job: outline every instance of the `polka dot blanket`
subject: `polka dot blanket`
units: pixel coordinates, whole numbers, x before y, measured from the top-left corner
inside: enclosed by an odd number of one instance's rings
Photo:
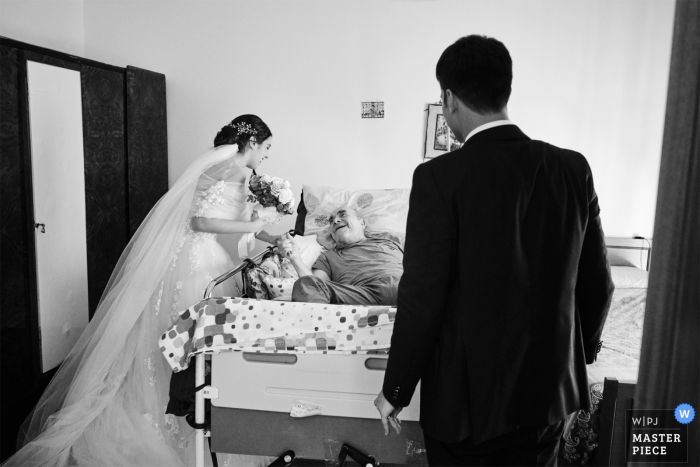
[[[211,298],[203,300],[184,311],[166,332],[161,335],[159,342],[161,351],[175,372],[188,368],[190,357],[198,353],[213,353],[223,350],[241,350],[261,352],[340,353],[364,353],[389,348],[396,308],[377,306],[336,305],[298,302],[283,302],[236,298]]]

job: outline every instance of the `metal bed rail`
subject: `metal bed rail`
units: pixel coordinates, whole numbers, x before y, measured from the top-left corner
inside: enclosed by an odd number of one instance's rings
[[[263,251],[251,258],[247,258],[239,265],[227,272],[210,281],[205,290],[204,299],[212,298],[211,296],[215,287],[242,271],[252,263],[256,263],[264,257],[277,249],[276,247],[269,247]]]
[[[648,239],[644,238],[635,238],[635,240],[642,240],[642,244],[638,246],[630,245],[611,245],[613,244],[606,245],[607,250],[608,249],[637,250],[641,253],[645,251],[647,252],[646,259],[646,265],[645,270],[648,272],[650,268],[650,262],[652,251],[651,243]],[[644,246],[643,241],[647,242],[648,246]],[[640,266],[642,265],[641,258],[640,260]]]

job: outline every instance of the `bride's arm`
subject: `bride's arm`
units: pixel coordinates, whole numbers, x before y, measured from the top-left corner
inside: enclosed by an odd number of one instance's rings
[[[215,218],[197,217],[191,218],[191,226],[193,230],[201,232],[229,234],[232,233],[255,233],[256,238],[271,244],[276,245],[280,235],[273,235],[265,231],[260,230],[268,223],[258,219],[251,221],[234,221]]]
[[[191,224],[192,229],[199,232],[216,233],[228,234],[233,233],[258,233],[267,223],[259,219],[251,221],[238,221],[215,218],[197,217],[192,217]]]
[[[278,240],[281,239],[282,235],[273,235],[265,231],[260,231],[255,235],[257,240],[258,239],[268,243],[272,245],[277,246]]]

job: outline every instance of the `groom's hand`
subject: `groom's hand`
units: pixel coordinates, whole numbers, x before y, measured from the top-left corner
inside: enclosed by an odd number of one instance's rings
[[[396,408],[385,398],[381,390],[374,402],[375,406],[379,412],[382,424],[386,435],[389,433],[389,426],[393,427],[397,434],[400,434],[401,430],[401,422],[398,418],[399,413],[402,411],[402,407]]]

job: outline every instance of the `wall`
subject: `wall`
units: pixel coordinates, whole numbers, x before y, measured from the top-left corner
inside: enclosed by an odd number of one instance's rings
[[[13,39],[39,46],[44,47],[79,56],[83,56],[85,51],[84,30],[84,9],[83,0],[0,0],[0,35]]]
[[[613,236],[652,235],[672,32],[674,0],[529,0],[443,0],[439,1],[361,0],[228,0],[91,0],[84,3],[85,57],[119,66],[133,65],[164,73],[167,77],[170,179],[171,185],[191,161],[208,147],[219,128],[240,113],[258,113],[270,126],[275,136],[272,156],[260,170],[290,179],[298,197],[303,183],[364,188],[409,187],[414,167],[421,162],[426,104],[439,99],[439,88],[434,76],[435,63],[445,47],[461,36],[476,33],[497,37],[508,46],[514,61],[513,96],[509,105],[510,116],[530,137],[585,153],[594,172],[606,234]],[[384,100],[386,119],[360,119],[361,101]],[[291,217],[270,230],[277,232],[292,227]]]

